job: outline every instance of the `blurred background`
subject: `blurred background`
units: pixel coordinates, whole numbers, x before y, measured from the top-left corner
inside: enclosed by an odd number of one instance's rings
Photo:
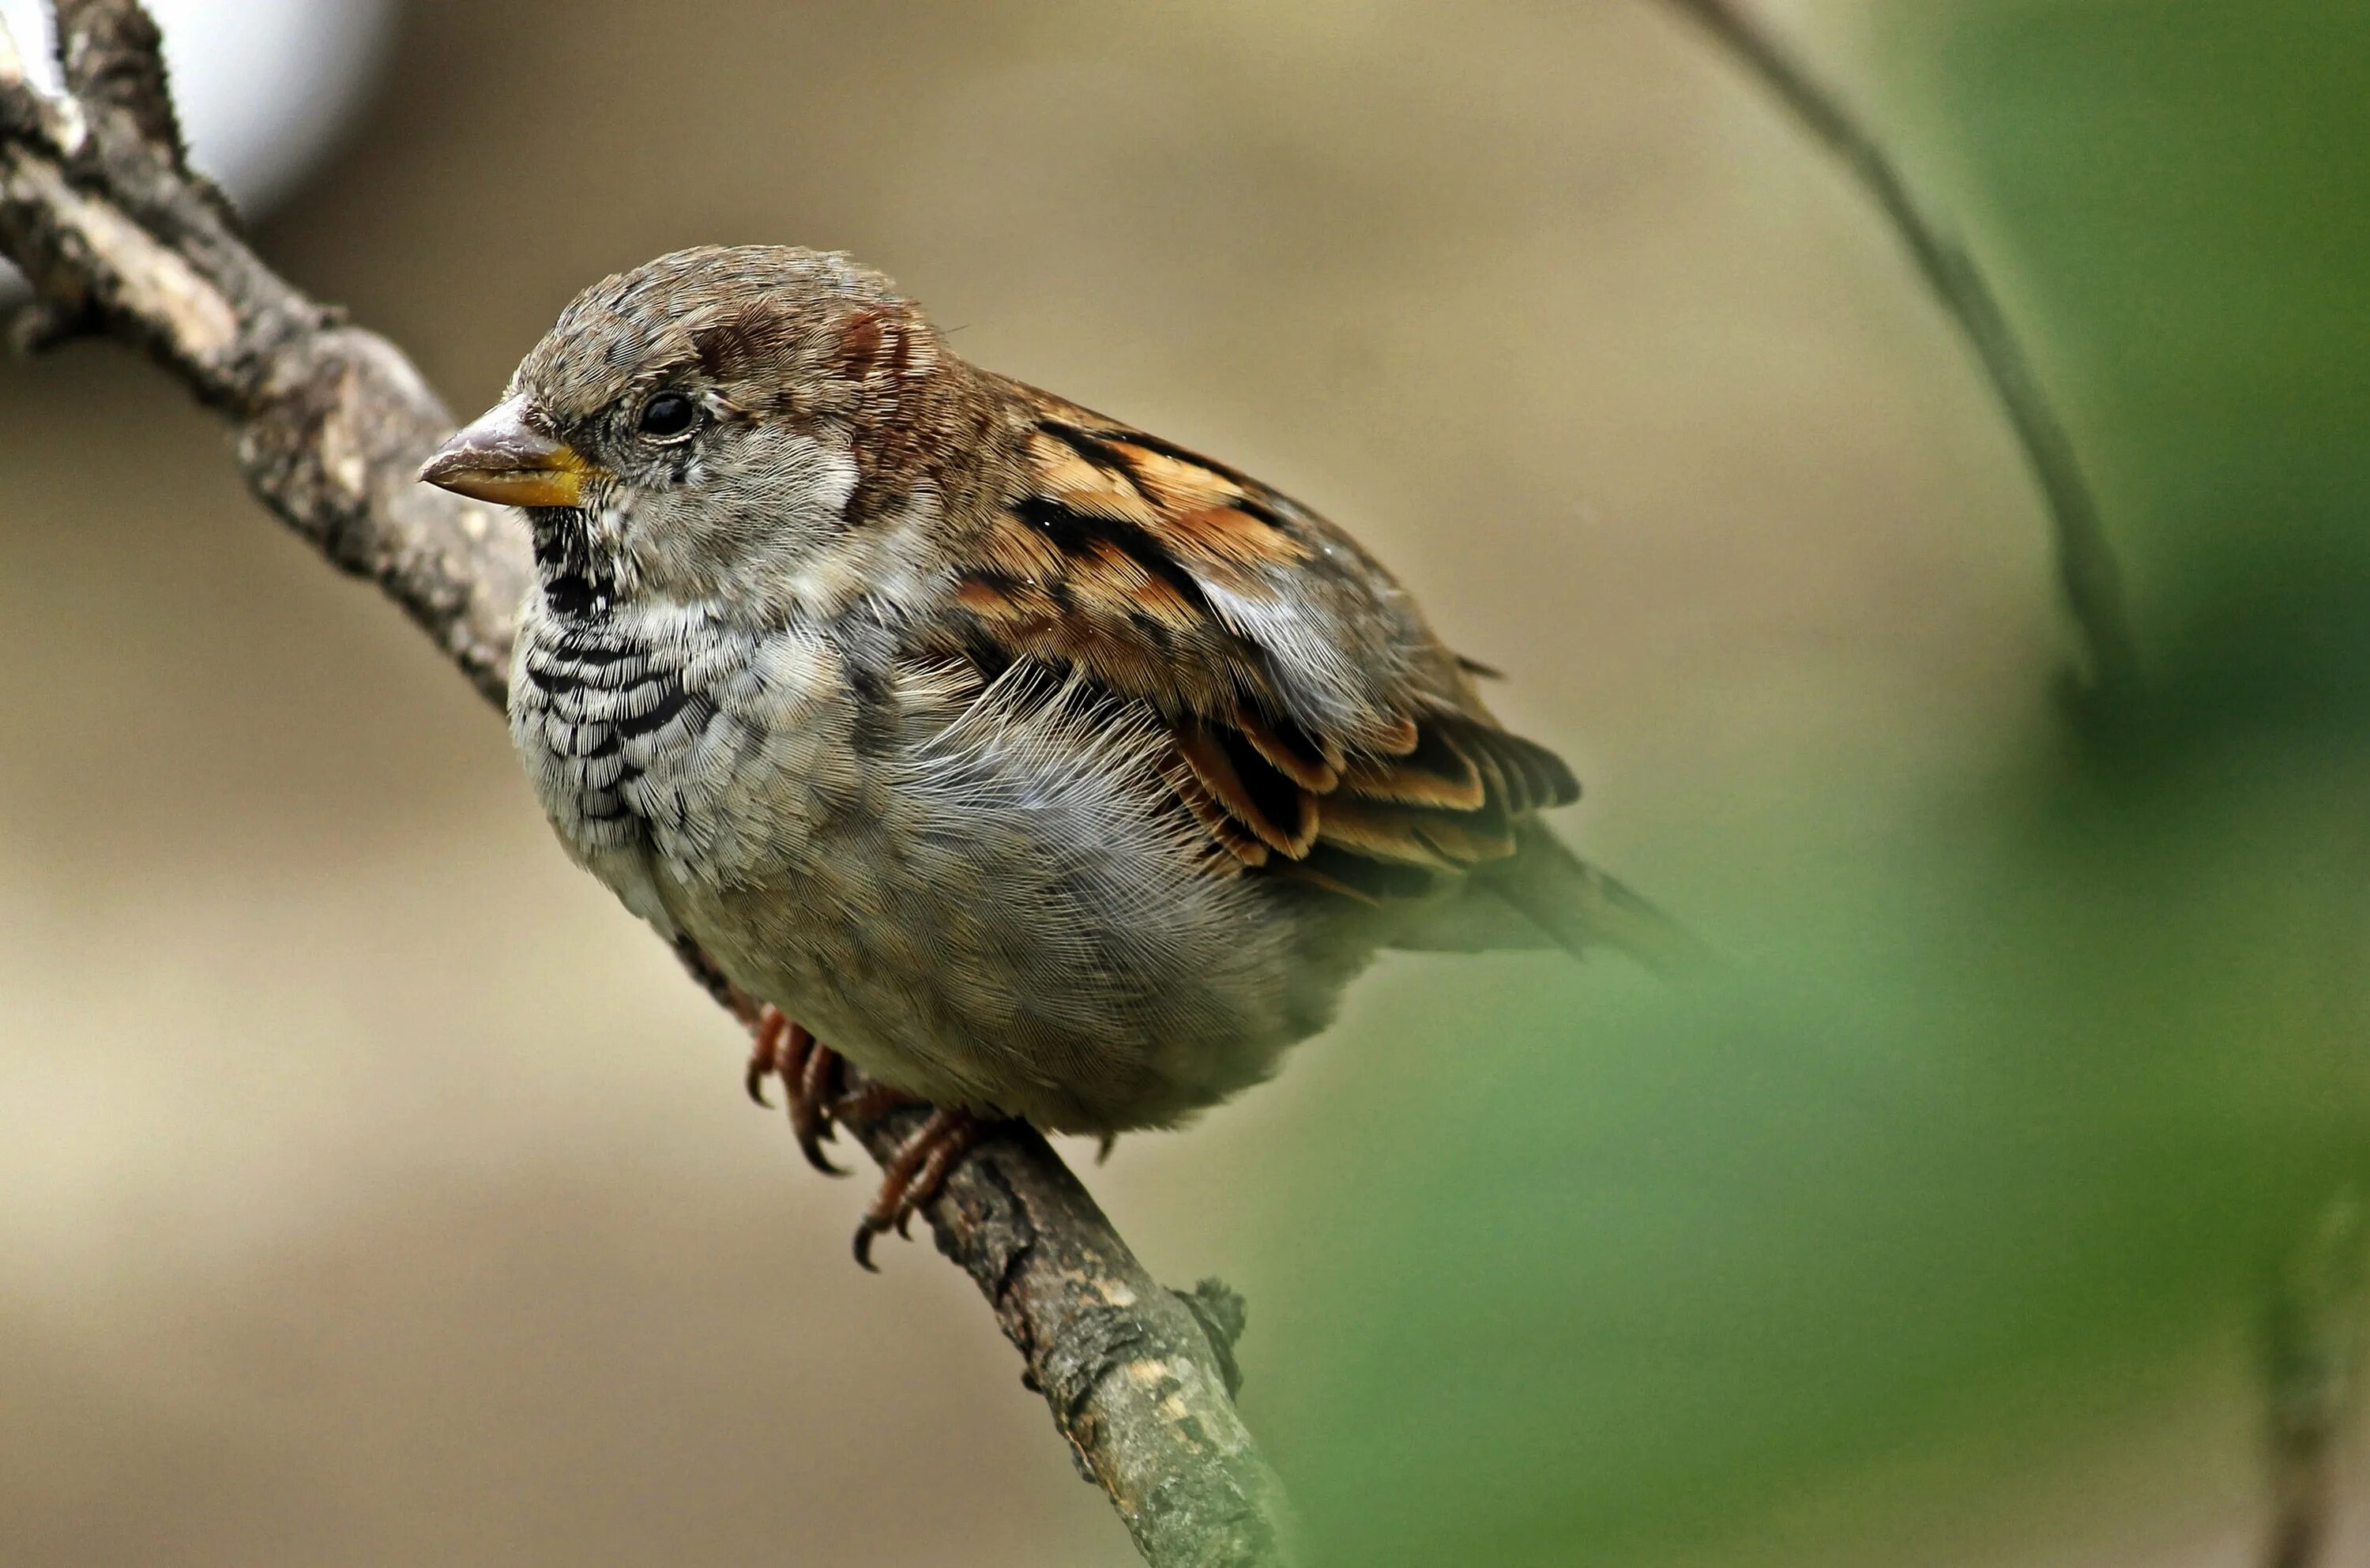
[[[1713,46],[1652,0],[1444,6],[1368,0],[1161,6],[453,1],[304,6],[274,43],[262,6],[162,6],[184,73],[231,62],[198,147],[258,202],[264,254],[408,348],[461,415],[477,410],[577,288],[677,245],[763,239],[846,248],[898,277],[977,359],[1243,465],[1357,530],[1421,594],[1449,640],[1511,675],[1492,701],[1573,759],[1590,790],[1567,830],[1745,961],[1719,995],[1672,996],[1608,963],[1395,957],[1276,1081],[1182,1135],[1129,1138],[1088,1183],[1162,1278],[1221,1274],[1249,1297],[1245,1405],[1331,1562],[2244,1565],[2264,1532],[2259,1337],[2268,1274],[2364,1161],[2370,867],[2370,15],[2353,0],[1771,0],[1766,6],[1973,234],[2085,452],[2129,575],[2157,680],[2146,708],[2077,731],[2050,694],[2065,652],[2040,507],[1980,376],[1861,199]],[[218,422],[126,353],[87,345],[0,376],[0,1560],[31,1564],[1122,1562],[1133,1558],[965,1281],[922,1248],[890,1248],[879,1279],[846,1261],[862,1192],[808,1173],[779,1121],[742,1100],[736,1032],[547,836],[498,723],[396,613],[282,536],[240,490]],[[2361,1451],[2346,1447],[2339,1562],[2370,1555]]]

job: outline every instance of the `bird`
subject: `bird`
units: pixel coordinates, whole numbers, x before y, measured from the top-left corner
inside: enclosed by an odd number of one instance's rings
[[[1580,792],[1565,763],[1493,718],[1476,683],[1495,672],[1449,651],[1403,586],[1341,527],[1237,468],[963,359],[892,281],[837,252],[745,245],[682,249],[591,285],[521,363],[499,401],[424,462],[423,481],[523,512],[535,562],[515,642],[507,704],[513,744],[562,846],[754,1022],[749,1092],[780,1079],[802,1150],[819,1167],[834,1121],[908,1100],[933,1110],[895,1155],[855,1238],[859,1262],[889,1227],[902,1230],[978,1140],[1008,1122],[1102,1137],[1173,1126],[1273,1073],[1285,1048],[1326,1027],[1346,986],[1384,949],[1615,948],[1663,970],[1691,963],[1702,945],[1645,899],[1570,851],[1541,818]]]

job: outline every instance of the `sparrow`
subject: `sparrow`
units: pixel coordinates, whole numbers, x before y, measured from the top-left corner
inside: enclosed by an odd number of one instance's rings
[[[1687,933],[1563,846],[1540,818],[1579,794],[1567,766],[1493,719],[1475,687],[1486,669],[1450,651],[1400,584],[1340,527],[1234,467],[963,360],[891,280],[836,253],[754,246],[679,250],[586,289],[520,364],[500,402],[425,462],[424,481],[523,511],[535,557],[509,683],[512,738],[567,852],[738,998],[758,1024],[749,1087],[779,1076],[809,1159],[847,1105],[838,1062],[935,1111],[892,1162],[856,1244],[905,1223],[981,1133],[1006,1119],[1099,1136],[1173,1125],[1272,1073],[1284,1048],[1325,1027],[1344,987],[1381,949],[1616,948],[1664,967],[1696,951]]]

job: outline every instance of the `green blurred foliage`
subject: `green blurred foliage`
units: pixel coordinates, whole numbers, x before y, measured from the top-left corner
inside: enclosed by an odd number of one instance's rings
[[[1942,6],[1894,0],[1881,31],[1916,116],[1921,160],[1951,176],[1948,191],[1971,210],[1996,270],[2013,288],[2075,420],[2144,582],[2169,568],[2177,593],[2153,594],[2157,608],[2195,615],[2226,567],[2269,551],[2352,543],[2370,467],[2360,420],[2370,400],[2370,312],[2364,309],[2363,266],[2370,228],[2370,10],[2348,0],[2274,0],[2239,6],[2213,0],[2034,0]]]
[[[1904,151],[1978,234],[2078,432],[2134,579],[2156,676],[2148,703],[2085,737],[2053,731],[2004,745],[1999,785],[1888,859],[1776,886],[1743,853],[1720,904],[1693,913],[1750,957],[1719,985],[1681,993],[1545,961],[1401,968],[1358,1047],[1381,1065],[1351,1079],[1324,1144],[1294,1161],[1273,1246],[1294,1286],[1253,1328],[1293,1377],[1258,1405],[1328,1562],[1738,1562],[1761,1523],[1823,1492],[1839,1499],[1811,1557],[1835,1562],[1881,1536],[1951,1561],[1939,1520],[2045,1488],[2061,1458],[2124,1443],[2180,1397],[2202,1355],[2243,1343],[2272,1269],[2370,1148],[2370,1013],[2360,986],[2370,935],[2370,14],[2356,3],[2249,7],[2215,0],[1895,1],[1877,29]]]

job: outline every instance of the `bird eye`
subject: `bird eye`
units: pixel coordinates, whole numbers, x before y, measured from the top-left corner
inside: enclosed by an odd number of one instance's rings
[[[644,435],[656,441],[671,441],[688,434],[696,421],[696,407],[688,397],[675,391],[662,391],[654,395],[643,405],[639,420],[639,430]]]

